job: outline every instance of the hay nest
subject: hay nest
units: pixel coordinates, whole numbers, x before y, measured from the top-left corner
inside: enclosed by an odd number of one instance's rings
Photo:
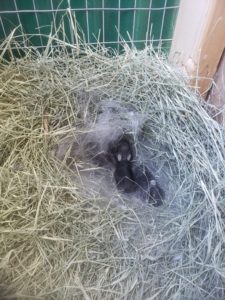
[[[61,43],[57,51],[50,47],[42,54],[34,50],[24,49],[25,57],[0,64],[0,181],[1,199],[0,219],[1,225],[0,272],[1,294],[3,298],[10,295],[20,299],[30,298],[41,299],[219,299],[225,299],[225,269],[224,197],[225,193],[224,130],[209,115],[210,110],[187,86],[180,74],[168,64],[162,55],[156,54],[150,47],[142,51],[131,50],[125,46],[123,54],[112,56],[103,46],[93,50],[87,45],[71,46]],[[138,157],[152,168],[166,194],[163,206],[157,208],[147,205],[134,197],[130,199],[119,193],[114,184],[110,169],[100,168],[90,160],[88,145],[94,141],[100,149],[121,130],[133,133]],[[10,50],[12,40],[2,45],[2,51]]]

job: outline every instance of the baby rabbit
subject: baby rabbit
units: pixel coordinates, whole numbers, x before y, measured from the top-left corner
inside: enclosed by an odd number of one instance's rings
[[[148,169],[148,168],[142,165],[138,165],[133,167],[134,180],[137,186],[138,186],[138,190],[141,196],[141,198],[154,206],[159,206],[163,204],[162,200],[165,196],[165,194],[163,190],[158,184],[151,172]]]
[[[130,143],[129,139],[124,136],[114,144],[110,146],[108,151],[109,159],[114,166],[115,167],[114,176],[117,187],[121,192],[128,193],[137,193],[142,200],[146,201],[154,206],[159,206],[163,204],[162,200],[164,197],[164,192],[158,184],[151,172],[142,164],[137,164],[133,161],[133,155],[134,151],[132,147],[132,143]]]
[[[128,193],[134,192],[136,188],[136,186],[134,182],[134,178],[132,168],[132,163],[133,155],[130,143],[129,142],[124,136],[122,139],[120,139],[115,146],[111,148],[112,159],[114,163],[115,169],[114,176],[117,186],[118,189],[123,192]]]

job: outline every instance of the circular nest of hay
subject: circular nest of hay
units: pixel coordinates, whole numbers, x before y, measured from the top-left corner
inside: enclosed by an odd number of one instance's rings
[[[225,254],[225,225],[224,130],[210,116],[210,110],[187,86],[181,75],[169,65],[162,55],[157,54],[150,48],[141,51],[125,48],[123,54],[111,56],[104,48],[92,49],[86,45],[78,48],[73,46],[70,50],[62,46],[58,51],[42,54],[26,49],[24,58],[2,63],[0,67],[1,94],[0,99],[0,179],[1,200],[0,219],[1,226],[0,271],[1,294],[3,298],[9,296],[19,299],[31,298],[40,299],[219,299],[225,299]],[[90,147],[93,143],[102,149],[121,129],[133,135],[138,158],[150,167],[165,191],[164,204],[159,207],[147,205],[137,198],[124,196],[116,189],[110,168],[99,167],[90,158]]]

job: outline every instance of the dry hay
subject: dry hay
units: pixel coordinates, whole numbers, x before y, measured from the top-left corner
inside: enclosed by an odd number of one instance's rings
[[[0,179],[1,199],[0,220],[1,224],[0,277],[2,297],[16,293],[18,299],[136,299],[225,299],[225,278],[224,187],[224,130],[209,115],[209,107],[201,103],[196,95],[187,88],[185,81],[163,57],[149,48],[142,51],[131,50],[126,47],[123,54],[112,56],[104,48],[92,49],[86,45],[72,46],[61,44],[57,51],[50,47],[42,54],[26,48],[24,58],[2,63],[0,67]],[[83,136],[96,137],[104,141],[103,136],[95,131],[99,123],[98,114],[106,102],[116,106],[110,129],[123,119],[130,129],[138,128],[147,144],[141,148],[146,150],[147,156],[165,178],[164,186],[167,197],[163,206],[157,208],[140,204],[140,199],[130,201],[121,196],[113,186],[107,186],[107,180],[111,177],[72,150],[72,145],[78,145]],[[1,51],[8,50],[13,42],[13,37],[1,46]],[[72,168],[68,166],[69,155],[73,157]],[[53,156],[52,152],[58,144],[57,156]],[[81,175],[85,169],[89,177]],[[107,117],[103,123],[107,127]],[[135,142],[138,147],[141,139]]]

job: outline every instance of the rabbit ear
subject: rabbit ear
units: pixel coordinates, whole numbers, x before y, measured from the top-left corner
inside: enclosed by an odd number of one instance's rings
[[[131,156],[130,152],[127,156],[127,160],[130,161],[131,160]]]
[[[122,160],[122,155],[121,154],[117,154],[117,158],[119,162],[120,161]]]

